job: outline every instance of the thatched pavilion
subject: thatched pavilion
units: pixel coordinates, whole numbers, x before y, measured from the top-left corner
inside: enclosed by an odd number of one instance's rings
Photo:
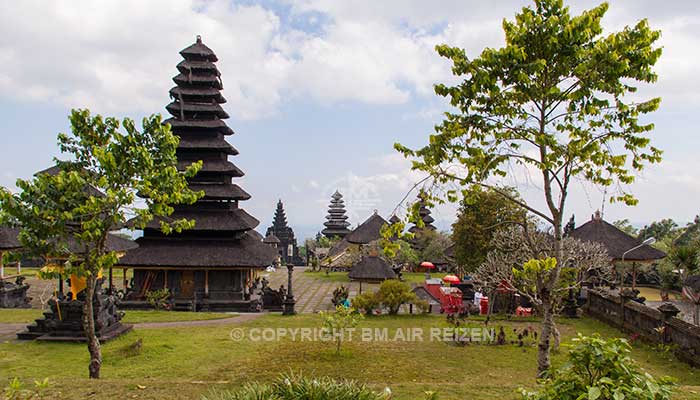
[[[251,290],[258,271],[274,263],[278,255],[276,249],[262,242],[254,229],[260,222],[239,207],[239,203],[252,197],[241,188],[232,182],[232,178],[242,177],[245,173],[227,159],[239,153],[224,138],[234,133],[223,120],[229,117],[220,105],[226,101],[221,94],[222,84],[219,71],[214,63],[219,60],[214,53],[198,36],[196,42],[180,52],[183,59],[177,66],[179,74],[172,79],[177,85],[170,90],[172,101],[166,108],[173,117],[163,122],[171,125],[174,134],[180,138],[177,154],[179,167],[183,169],[195,161],[202,160],[203,166],[196,176],[189,179],[190,189],[204,192],[205,196],[195,204],[176,206],[172,218],[187,218],[195,221],[195,228],[179,233],[167,235],[159,230],[159,221],[154,221],[144,229],[143,237],[136,239],[140,247],[130,252],[119,261],[119,268],[134,270],[132,290],[124,304],[131,307],[147,307],[146,296],[147,292],[162,289],[169,290],[176,308],[194,310],[204,309],[229,310],[246,310],[257,309],[258,302]]]
[[[568,233],[569,236],[587,242],[594,242],[599,243],[604,246],[611,260],[611,264],[618,264],[623,262],[632,264],[633,270],[633,287],[636,282],[636,272],[638,264],[651,264],[667,256],[666,253],[642,242],[642,241],[628,234],[602,219],[601,213],[598,210],[589,221],[579,227],[574,228],[573,221],[569,223],[571,229]]]

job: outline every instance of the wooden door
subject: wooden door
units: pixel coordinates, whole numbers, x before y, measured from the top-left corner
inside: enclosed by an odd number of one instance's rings
[[[194,288],[195,284],[194,279],[194,271],[190,270],[181,271],[180,286],[180,296],[183,298],[192,298],[194,293]]]

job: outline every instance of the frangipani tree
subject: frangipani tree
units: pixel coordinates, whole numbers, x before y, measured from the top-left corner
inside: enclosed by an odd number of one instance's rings
[[[563,302],[570,290],[580,288],[583,282],[594,280],[605,281],[612,279],[614,272],[605,247],[598,243],[585,242],[569,237],[563,239],[563,256],[558,259],[553,257],[555,244],[552,236],[529,225],[519,225],[500,229],[494,233],[492,242],[493,250],[486,256],[486,260],[476,271],[475,276],[483,282],[489,293],[494,293],[503,282],[507,283],[506,288],[510,288],[530,301],[541,315],[546,304],[550,304],[554,315],[558,314]],[[550,328],[558,345],[558,331],[552,318],[544,321]],[[556,283],[548,281],[552,278],[551,271],[556,268],[560,268],[561,272]]]
[[[57,172],[37,174],[32,180],[17,180],[18,193],[0,187],[0,220],[19,225],[22,229],[19,238],[26,250],[36,255],[46,257],[58,257],[66,260],[59,272],[63,275],[75,275],[86,278],[86,299],[83,312],[83,324],[90,354],[89,378],[99,378],[102,359],[99,341],[96,337],[93,304],[97,278],[101,271],[109,269],[118,261],[118,254],[105,246],[110,232],[128,225],[138,229],[157,216],[161,221],[161,229],[166,233],[191,228],[195,221],[166,219],[173,211],[173,204],[194,203],[202,194],[189,190],[186,178],[195,175],[201,166],[201,162],[193,164],[183,172],[177,170],[176,150],[179,140],[171,132],[169,125],[162,125],[160,115],[144,118],[142,131],[137,130],[133,121],[127,118],[122,121],[123,133],[117,119],[90,115],[89,110],[73,110],[70,116],[72,134],[58,134],[59,149],[69,160],[57,161]],[[140,208],[136,204],[137,195],[143,197],[144,205]],[[71,252],[70,248],[80,248],[81,252]]]
[[[446,198],[452,201],[458,201],[460,192],[474,184],[489,188],[537,216],[551,227],[555,247],[553,255],[560,261],[563,257],[563,221],[568,197],[574,181],[584,181],[616,190],[611,199],[634,205],[637,200],[624,186],[633,182],[636,172],[661,160],[661,151],[650,144],[649,134],[654,124],[641,122],[639,117],[657,110],[660,98],[644,99],[636,96],[638,83],[652,83],[658,80],[653,68],[662,51],[654,45],[661,33],[651,29],[645,19],[618,32],[603,34],[602,19],[608,8],[607,2],[573,17],[561,0],[535,0],[533,5],[522,9],[513,21],[504,21],[505,47],[487,48],[477,57],[469,57],[464,49],[442,45],[436,47],[439,54],[452,62],[452,73],[463,80],[455,85],[437,84],[436,94],[447,98],[455,111],[447,112],[426,146],[415,150],[396,143],[396,149],[413,160],[413,169],[427,172],[437,186],[446,187]],[[519,165],[539,180],[543,202],[533,202],[517,198],[499,189],[499,181]],[[549,345],[551,323],[544,323],[540,337],[538,370],[541,374],[550,367]],[[564,263],[560,262],[550,272],[549,282],[556,286]],[[546,303],[542,309],[544,321],[552,321],[553,304]]]

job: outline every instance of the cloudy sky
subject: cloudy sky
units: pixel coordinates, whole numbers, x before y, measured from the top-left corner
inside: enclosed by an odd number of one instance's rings
[[[352,224],[362,222],[375,209],[387,216],[421,175],[411,172],[407,163],[391,149],[394,141],[415,147],[423,144],[447,107],[432,91],[433,83],[450,81],[449,64],[434,53],[435,44],[446,43],[464,48],[474,57],[484,48],[503,45],[501,19],[510,18],[529,1],[407,0],[192,1],[188,0],[50,1],[3,1],[0,24],[0,185],[13,187],[15,179],[45,168],[57,154],[55,134],[68,129],[66,116],[71,108],[88,108],[103,115],[138,117],[163,112],[180,57],[178,51],[194,42],[198,34],[219,56],[230,126],[238,133],[228,139],[242,153],[232,160],[246,172],[241,184],[254,198],[242,206],[261,221],[260,231],[269,225],[278,197],[284,201],[291,226],[302,239],[321,229],[330,194],[338,187],[346,196]],[[636,208],[605,204],[606,220],[628,218],[637,225],[668,216],[684,223],[700,212],[700,136],[700,80],[696,77],[700,60],[700,1],[613,0],[603,25],[610,32],[648,17],[653,28],[662,30],[663,57],[658,64],[659,83],[642,91],[642,95],[663,97],[661,109],[650,119],[657,125],[652,141],[665,151],[663,163],[642,173],[632,188],[641,201]],[[578,183],[568,209],[582,222],[603,205],[603,192]],[[446,230],[454,219],[454,207],[443,206],[434,211],[439,226]],[[516,182],[529,200],[539,201],[537,183]],[[597,3],[577,0],[572,8],[574,13]]]

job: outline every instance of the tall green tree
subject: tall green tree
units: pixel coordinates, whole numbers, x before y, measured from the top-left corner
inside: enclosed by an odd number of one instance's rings
[[[638,236],[642,241],[653,236],[658,241],[662,241],[668,238],[673,238],[677,237],[678,225],[673,219],[668,218],[656,221],[644,226],[639,232]]]
[[[653,83],[658,79],[653,69],[662,51],[654,45],[661,33],[651,29],[645,19],[620,31],[603,35],[602,19],[608,8],[607,2],[573,17],[561,0],[535,0],[533,5],[522,9],[513,21],[504,20],[505,46],[501,48],[487,48],[478,57],[470,58],[463,49],[444,45],[436,46],[438,54],[452,61],[452,72],[463,80],[455,85],[437,84],[436,94],[447,98],[456,111],[447,112],[444,121],[436,127],[425,148],[412,149],[397,143],[394,148],[413,160],[413,169],[428,172],[438,185],[456,184],[457,188],[447,186],[446,198],[455,202],[462,191],[474,184],[491,189],[540,218],[548,224],[555,239],[555,257],[562,259],[563,218],[572,182],[578,180],[617,190],[611,199],[633,205],[638,200],[626,189],[643,166],[661,161],[661,151],[650,145],[649,133],[653,130],[653,124],[640,122],[640,116],[656,111],[660,98],[645,100],[628,98],[637,91],[636,83]],[[519,166],[538,179],[542,190],[542,200],[532,202],[514,197],[497,186],[498,180]],[[550,341],[553,313],[552,302],[545,298],[543,302],[543,321],[538,354],[538,370],[541,376],[550,366]],[[557,285],[562,267],[561,262],[549,272],[549,285]]]
[[[474,185],[468,189],[467,195],[462,199],[456,220],[452,227],[452,240],[455,245],[455,256],[457,263],[467,272],[474,272],[485,260],[488,253],[493,250],[492,238],[496,230],[510,224],[522,224],[526,222],[526,210],[493,190],[487,189]],[[500,188],[514,198],[519,198],[514,188]]]
[[[116,119],[90,115],[89,110],[73,110],[70,116],[72,134],[58,134],[58,144],[67,161],[56,160],[60,170],[57,174],[38,174],[31,180],[17,180],[19,191],[14,194],[4,188],[0,188],[0,219],[17,224],[21,227],[20,240],[27,250],[36,255],[67,257],[62,274],[69,275],[74,274],[86,278],[86,299],[83,311],[83,325],[90,355],[89,378],[99,378],[102,359],[100,344],[96,336],[93,305],[97,278],[100,272],[113,266],[118,260],[117,253],[106,248],[107,235],[116,228],[124,226],[131,219],[130,227],[141,228],[158,216],[162,230],[167,233],[193,227],[195,221],[167,219],[173,211],[173,204],[194,202],[204,194],[189,191],[186,178],[194,175],[201,167],[201,162],[195,163],[182,173],[177,170],[176,149],[180,140],[170,132],[170,125],[162,125],[160,115],[143,119],[143,130],[137,130],[132,120],[126,118],[121,122],[124,132],[120,131],[120,122]],[[68,243],[76,243],[78,248],[86,249],[80,254],[69,254]],[[143,206],[136,207],[137,194],[145,199]]]

